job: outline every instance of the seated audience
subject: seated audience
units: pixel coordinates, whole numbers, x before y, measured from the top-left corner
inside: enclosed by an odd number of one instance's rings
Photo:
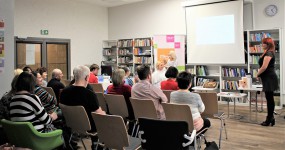
[[[184,71],[184,72],[179,73],[179,74],[177,78],[178,86],[180,90],[176,91],[173,91],[170,96],[170,103],[187,104],[190,106],[192,114],[194,125],[194,127],[198,132],[202,130],[211,126],[211,124],[209,120],[205,118],[201,118],[201,113],[204,112],[205,108],[205,105],[204,105],[200,96],[198,93],[193,93],[189,91],[189,89],[191,86],[192,75],[189,73]],[[207,132],[205,131],[201,132],[203,133]]]
[[[42,84],[42,80],[43,80],[41,76],[37,71],[33,71],[32,74],[34,75],[36,80],[36,84],[34,90],[35,95],[37,95],[40,99],[43,106],[47,112],[48,114],[57,113],[58,106],[57,108],[56,104],[57,106],[57,99],[50,94],[44,89],[40,86]]]
[[[112,94],[123,95],[125,99],[127,105],[129,116],[130,119],[134,119],[134,114],[132,106],[129,99],[131,96],[131,86],[124,84],[125,71],[122,69],[118,69],[113,72],[112,79],[113,85],[108,86],[107,90],[107,94]]]
[[[23,68],[23,72],[24,71],[31,73],[33,70],[30,68],[32,67],[26,66]]]
[[[161,84],[161,89],[164,90],[176,90],[180,89],[178,87],[177,81],[176,83],[176,78],[178,74],[178,72],[177,68],[176,68],[172,66],[170,66],[167,70],[165,74],[166,78],[169,78],[165,81],[162,81]]]
[[[98,83],[98,79],[97,74],[98,76],[99,66],[96,64],[92,64],[90,67],[90,74],[89,83]]]
[[[24,71],[24,72],[20,74],[17,80],[15,85],[16,91],[15,96],[13,96],[11,102],[9,106],[9,110],[11,121],[27,122],[31,122],[37,131],[38,129],[39,133],[44,131],[46,125],[49,125],[53,122],[51,121],[57,119],[57,115],[53,113],[53,114],[48,115],[45,110],[38,96],[33,94],[36,83],[35,78],[32,74],[29,73]]]
[[[88,83],[86,87],[86,89],[88,89],[93,92],[94,92],[93,87]],[[75,79],[71,80],[71,81],[69,85],[70,86],[74,84],[75,83]]]
[[[137,67],[138,78],[139,76],[140,81],[134,85],[131,92],[131,96],[134,98],[141,99],[149,99],[153,100],[157,113],[157,115],[158,119],[165,119],[165,114],[163,108],[161,104],[163,102],[167,102],[167,98],[160,88],[158,88],[151,84],[151,76],[152,78],[150,67],[146,65],[141,65]]]
[[[130,78],[130,74],[131,74],[129,69],[130,68],[126,67],[121,68],[125,71],[125,81],[124,79],[125,84],[130,85],[132,88],[133,84],[133,80]]]
[[[52,72],[52,79],[48,82],[47,87],[51,87],[53,90],[56,96],[57,100],[59,100],[59,95],[60,89],[63,89],[65,87],[63,83],[59,82],[62,80],[63,75],[61,70],[59,69],[54,69]]]
[[[42,86],[45,87],[47,87],[47,80],[46,82],[47,76],[47,69],[45,67],[41,67],[36,70],[40,73],[40,74],[42,77],[43,81],[41,82],[43,82]]]
[[[105,113],[101,108],[99,105],[97,97],[95,93],[87,89],[86,88],[87,84],[88,84],[90,72],[88,68],[89,67],[83,66],[76,66],[73,71],[75,82],[74,84],[67,87],[62,90],[60,98],[62,104],[70,106],[82,106],[84,107],[90,121],[91,129],[90,133],[91,132],[96,132],[96,129],[94,121],[91,115],[91,112],[95,112],[101,114],[105,114]],[[96,137],[91,137],[92,143],[92,148],[96,147],[95,146],[94,143],[98,141]]]
[[[157,88],[161,88],[160,85],[161,81],[163,81],[167,79],[165,76],[166,69],[165,68],[164,64],[162,62],[158,61],[156,64],[156,69],[152,75],[151,79],[152,79],[151,81],[153,85],[157,87]]]

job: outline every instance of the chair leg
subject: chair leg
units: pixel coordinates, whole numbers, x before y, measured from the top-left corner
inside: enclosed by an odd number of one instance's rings
[[[138,125],[135,136],[136,138],[138,135],[138,134],[140,126]]]
[[[73,148],[71,144],[72,137],[74,133],[71,133],[70,138],[68,143],[72,150],[73,150]]]
[[[222,134],[223,127],[224,123],[223,125],[223,119],[221,119],[220,133],[219,142],[219,150],[221,148],[221,144]]]
[[[81,136],[80,138],[85,150],[87,150],[82,138]]]
[[[226,140],[228,138],[227,135],[226,124],[224,119],[223,121],[223,127],[225,130]]]
[[[137,124],[137,121],[135,121],[131,135],[132,137],[134,133],[135,132],[135,128]]]

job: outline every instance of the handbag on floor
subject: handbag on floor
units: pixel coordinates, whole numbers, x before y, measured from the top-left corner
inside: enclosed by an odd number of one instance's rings
[[[219,150],[219,148],[216,143],[215,141],[209,142],[205,139],[207,138],[204,138],[205,142],[206,145],[205,150]]]

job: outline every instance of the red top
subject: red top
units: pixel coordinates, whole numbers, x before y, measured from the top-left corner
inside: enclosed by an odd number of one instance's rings
[[[132,106],[129,99],[131,96],[131,88],[132,90],[131,86],[124,84],[121,85],[117,87],[116,87],[112,85],[108,86],[107,90],[107,94],[122,95],[123,95],[126,101],[127,106],[128,110],[129,116],[130,119],[134,119],[134,114]]]
[[[173,79],[168,79],[166,80],[161,82],[161,90],[179,90],[178,83]]]
[[[98,79],[97,76],[95,76],[91,71],[90,74],[89,83],[98,83]]]

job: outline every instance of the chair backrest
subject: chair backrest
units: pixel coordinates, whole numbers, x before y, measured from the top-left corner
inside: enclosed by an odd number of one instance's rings
[[[71,80],[66,80],[65,79],[61,80],[62,82],[65,86],[69,86],[71,82]]]
[[[99,92],[104,93],[103,85],[100,83],[91,83],[93,84],[88,84],[92,86],[93,90],[95,93]]]
[[[123,150],[123,147],[125,147],[129,146],[129,141],[127,133],[127,130],[122,117],[121,116],[113,115],[105,115],[97,114],[94,112],[92,112],[92,116],[96,126],[99,139],[99,141],[105,144],[105,147],[112,149],[116,149]]]
[[[61,109],[66,122],[67,126],[71,128],[73,132],[79,133],[82,134],[86,134],[86,131],[91,130],[91,127],[89,119],[85,110],[83,106],[68,106],[60,103],[59,106]]]
[[[156,119],[158,118],[155,106],[154,107],[154,102],[150,99],[138,99],[130,97],[130,100],[133,108],[134,114],[136,120],[141,117],[152,118]]]
[[[110,94],[106,94],[105,97],[105,99],[108,105],[109,111],[110,114],[113,115],[118,115],[124,118],[128,117],[129,116],[128,111],[127,104],[126,106],[126,101],[123,95],[116,95]]]
[[[104,93],[100,92],[96,92],[98,93],[95,93],[97,97],[98,101],[98,102],[100,106],[103,111],[108,112],[108,108],[105,98]]]
[[[163,92],[166,96],[168,100],[167,102],[169,103],[170,101],[170,95],[172,91],[173,93],[173,90],[162,90]]]
[[[200,95],[203,102],[205,106],[205,110],[204,111],[201,115],[203,117],[214,118],[214,114],[218,114],[218,102],[217,93],[201,93],[200,91],[199,95]]]
[[[55,98],[56,98],[56,96],[53,89],[50,87],[41,87],[44,89],[51,95]]]
[[[2,118],[1,123],[7,136],[9,140],[10,144],[17,146],[15,147],[20,147],[34,149],[53,149],[63,144],[63,141],[61,137],[62,133],[62,130],[57,130],[47,133],[41,133],[36,130],[30,122],[15,122],[3,119]]]
[[[189,105],[185,104],[180,104],[166,103],[162,103],[163,108],[165,113],[166,119],[166,120],[173,121],[186,121],[188,124],[189,132],[192,132],[194,130],[194,126],[193,122],[191,109]]]
[[[189,149],[189,146],[185,147],[182,146],[182,143],[186,143],[189,141],[188,140],[184,138],[184,134],[189,135],[188,126],[187,122],[183,121],[171,121],[161,120],[146,118],[139,118],[139,123],[140,127],[139,132],[139,136],[141,133],[141,138],[142,140],[141,145],[143,149],[156,150],[160,149],[163,150],[167,149],[172,150],[184,150]]]

